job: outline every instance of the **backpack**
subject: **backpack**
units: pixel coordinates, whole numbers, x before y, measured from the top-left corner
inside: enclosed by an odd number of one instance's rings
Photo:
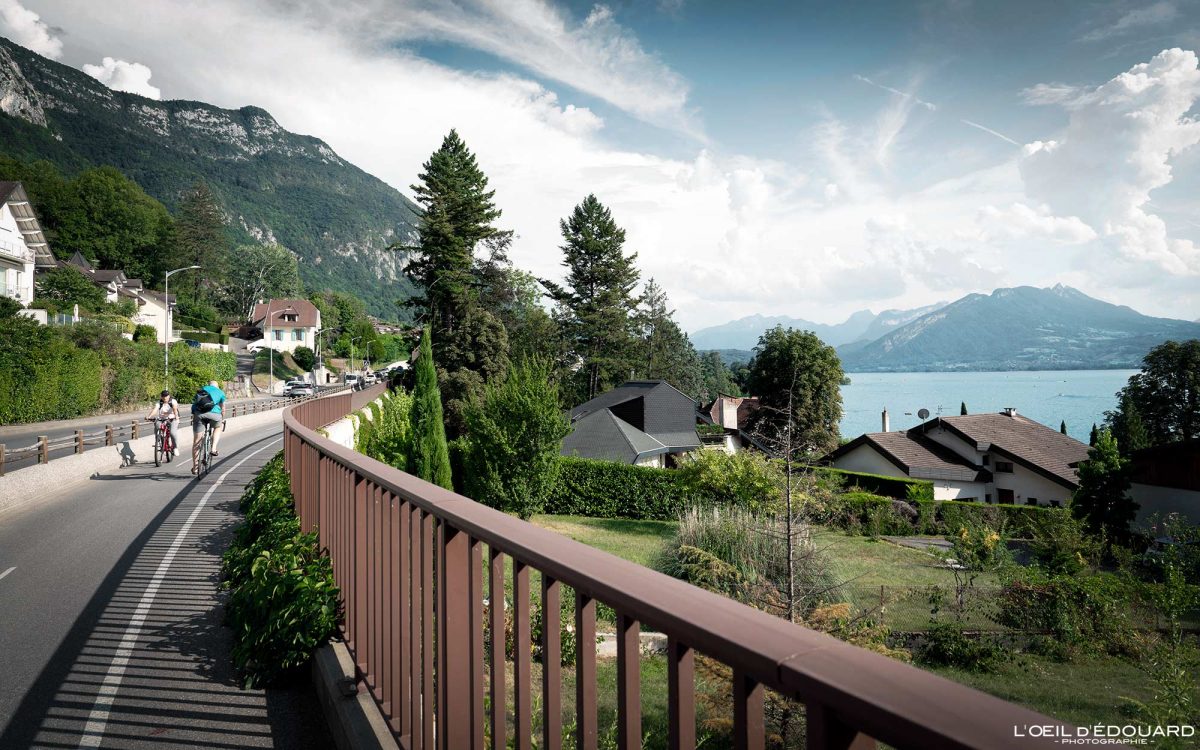
[[[191,407],[192,414],[197,415],[209,413],[215,408],[215,402],[210,392],[203,387],[196,392]]]

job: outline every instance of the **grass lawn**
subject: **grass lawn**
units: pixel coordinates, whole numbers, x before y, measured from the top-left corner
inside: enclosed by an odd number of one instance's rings
[[[532,523],[625,559],[651,568],[657,555],[674,533],[677,523],[670,521],[590,518],[580,516],[538,515],[531,519]]]
[[[1057,663],[1029,655],[1023,655],[996,673],[980,674],[953,668],[939,668],[929,670],[955,681],[1076,725],[1127,723],[1133,718],[1123,697],[1145,702],[1151,700],[1153,688],[1147,675],[1128,660],[1108,656],[1082,657],[1071,663]]]
[[[268,357],[269,353],[274,354],[274,376],[276,381],[283,381],[304,374],[288,352],[262,350],[255,355],[252,379],[259,388],[267,389],[270,382],[270,361]]]

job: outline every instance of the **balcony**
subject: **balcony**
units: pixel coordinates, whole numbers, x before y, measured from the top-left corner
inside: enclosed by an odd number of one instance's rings
[[[22,263],[34,263],[34,252],[23,243],[0,238],[0,258],[16,261]]]

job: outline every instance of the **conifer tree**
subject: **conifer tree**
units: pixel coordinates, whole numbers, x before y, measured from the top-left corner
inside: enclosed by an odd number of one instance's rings
[[[436,369],[433,360],[430,329],[426,326],[421,340],[418,358],[415,367],[415,383],[411,413],[411,449],[408,472],[447,489],[452,489],[451,470]]]
[[[1078,466],[1079,485],[1071,500],[1072,514],[1083,522],[1092,533],[1105,533],[1110,540],[1121,541],[1127,537],[1130,525],[1136,516],[1139,505],[1128,496],[1130,481],[1128,470],[1129,461],[1121,456],[1117,442],[1109,430],[1100,430],[1096,444],[1089,450],[1088,459]]]
[[[563,240],[564,265],[568,270],[565,287],[544,281],[551,297],[559,306],[559,319],[575,353],[582,362],[577,395],[585,401],[624,379],[628,374],[633,341],[631,316],[636,303],[632,293],[640,277],[635,265],[636,253],[624,255],[625,232],[614,221],[610,211],[593,195],[588,195],[560,225]]]
[[[1060,423],[1060,433],[1067,436],[1068,432],[1067,427],[1063,419]]]
[[[1096,446],[1099,438],[1099,432],[1097,424],[1093,423],[1089,436],[1089,446]]]
[[[229,249],[225,229],[224,215],[216,198],[205,181],[199,181],[181,202],[176,222],[176,248],[175,263],[179,266],[198,265],[202,268],[197,272],[180,275],[172,286],[177,289],[181,297],[189,300],[194,304],[204,304],[208,302],[204,295],[205,281],[219,285],[226,277],[229,261]]]
[[[964,400],[961,404],[960,411],[960,415],[964,416],[968,414],[968,411]]]
[[[699,356],[687,336],[675,321],[665,291],[651,278],[646,283],[635,317],[635,323],[640,340],[639,353],[635,363],[635,374],[646,379],[663,379],[692,398],[699,398],[703,390],[703,374]]]
[[[426,310],[428,324],[441,341],[454,335],[459,322],[472,300],[472,274],[475,248],[482,241],[502,233],[492,225],[502,214],[493,204],[495,190],[488,190],[488,181],[474,157],[455,130],[451,130],[440,146],[423,165],[423,171],[419,174],[420,184],[410,186],[423,210],[419,230],[419,241],[405,273],[423,290],[423,295],[409,302]]]

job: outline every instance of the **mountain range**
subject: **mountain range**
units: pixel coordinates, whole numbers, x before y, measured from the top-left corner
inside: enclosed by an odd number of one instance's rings
[[[840,324],[822,325],[796,318],[752,316],[696,332],[691,339],[698,350],[718,349],[726,362],[747,361],[760,333],[776,324],[813,331],[826,343],[836,347],[846,372],[976,371],[1138,368],[1145,353],[1163,341],[1200,338],[1200,322],[1150,317],[1125,306],[1113,305],[1061,284],[1046,289],[1027,286],[997,289],[990,294],[970,294],[956,301],[910,310],[889,310],[877,315],[862,310]]]
[[[757,345],[759,337],[767,330],[777,326],[813,331],[826,343],[836,347],[857,342],[868,343],[891,330],[938,308],[946,303],[940,303],[910,310],[886,310],[878,314],[863,310],[853,313],[844,322],[833,324],[822,324],[794,317],[752,315],[724,324],[698,330],[689,337],[693,344],[699,350],[751,350]]]
[[[118,168],[171,210],[177,207],[182,195],[200,179],[206,181],[223,206],[234,242],[278,242],[297,253],[301,278],[308,287],[349,291],[364,299],[372,313],[391,319],[401,316],[394,300],[409,297],[414,288],[401,272],[407,256],[389,246],[409,244],[414,235],[419,209],[398,191],[343,159],[321,140],[287,131],[264,109],[248,106],[233,111],[194,101],[160,101],[112,90],[83,72],[38,55],[0,37],[0,152],[23,160],[46,159],[68,174],[104,163]]]

